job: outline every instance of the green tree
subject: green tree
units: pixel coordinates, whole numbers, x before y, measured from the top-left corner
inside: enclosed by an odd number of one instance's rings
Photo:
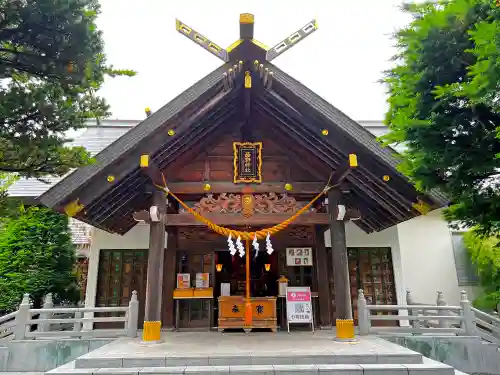
[[[400,170],[412,179],[418,188],[424,191],[437,188],[449,195],[452,204],[445,212],[446,219],[471,227],[478,225],[478,230],[485,234],[500,231],[500,197],[498,179],[500,144],[499,136],[500,132],[500,9],[493,0],[455,0],[447,2],[407,5],[404,10],[414,17],[409,26],[395,33],[398,51],[395,68],[385,73],[384,80],[389,90],[389,109],[385,119],[390,131],[382,140],[386,143],[404,143],[408,150],[403,153]]]
[[[0,172],[0,222],[2,218],[9,217],[15,209],[19,204],[18,200],[12,199],[7,199],[7,192],[10,186],[17,180],[17,176],[13,174],[3,173]]]
[[[476,267],[483,291],[482,295],[478,297],[474,303],[478,308],[486,310],[494,310],[500,303],[500,237],[496,236],[485,237],[480,233],[475,230],[471,230],[464,234],[464,241],[472,260]]]
[[[0,231],[0,311],[7,312],[15,310],[24,293],[29,293],[36,308],[41,307],[44,296],[48,293],[53,293],[56,302],[78,302],[79,294],[76,287],[75,262],[75,247],[72,242],[67,217],[46,208],[32,207],[26,210],[16,217],[5,221]]]
[[[100,10],[98,0],[0,0],[0,79],[4,79],[0,91],[0,171],[14,173],[22,176],[39,177],[46,175],[63,175],[71,169],[90,162],[90,156],[83,148],[65,146],[69,140],[66,136],[68,130],[82,128],[88,119],[109,116],[108,106],[103,98],[98,97],[96,92],[102,85],[106,76],[135,75],[131,70],[116,70],[106,62],[101,31],[97,29],[95,22]]]

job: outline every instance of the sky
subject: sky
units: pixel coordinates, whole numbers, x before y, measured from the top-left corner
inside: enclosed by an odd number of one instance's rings
[[[239,13],[253,13],[255,17],[255,38],[268,46],[275,45],[314,19],[318,21],[318,30],[272,62],[304,84],[355,120],[382,120],[387,108],[385,87],[379,82],[383,72],[394,64],[389,60],[396,52],[391,34],[411,20],[399,10],[400,0],[254,0],[250,1],[204,0],[101,0],[102,12],[98,20],[98,26],[102,30],[108,62],[115,67],[135,70],[138,74],[133,78],[123,77],[108,79],[100,93],[111,104],[112,119],[141,119],[145,117],[144,108],[149,107],[155,111],[216,68],[221,65],[221,61],[176,31],[175,24],[176,18],[217,44],[225,48],[239,38]]]

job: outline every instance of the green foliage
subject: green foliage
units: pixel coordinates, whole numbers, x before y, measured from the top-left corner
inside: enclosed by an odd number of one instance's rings
[[[400,170],[405,174],[423,191],[438,188],[449,196],[453,205],[446,210],[445,215],[449,221],[456,221],[471,227],[478,224],[478,231],[489,234],[500,230],[500,193],[495,178],[498,174],[500,149],[500,106],[500,8],[491,0],[456,0],[447,2],[408,5],[405,10],[413,15],[413,20],[408,27],[395,34],[399,53],[395,58],[396,66],[385,74],[384,81],[389,89],[389,109],[385,120],[391,131],[383,139],[386,144],[403,143],[409,148],[401,157]]]
[[[7,199],[7,191],[12,184],[18,179],[18,175],[3,173],[0,172],[0,222],[2,218],[10,216],[15,209],[20,203],[15,200],[11,199]]]
[[[75,247],[72,242],[67,217],[45,208],[31,207],[17,217],[6,221],[0,231],[0,311],[7,312],[15,310],[24,293],[29,293],[35,306],[40,307],[44,296],[48,293],[53,293],[55,302],[78,302],[79,296],[76,286],[76,278],[74,270],[75,260]]]
[[[106,76],[135,75],[132,71],[115,69],[106,63],[101,32],[97,28],[95,22],[100,10],[98,0],[0,0],[0,79],[5,78],[0,90],[0,171],[17,173],[23,176],[65,175],[70,169],[91,162],[89,154],[82,147],[64,147],[68,140],[64,134],[69,130],[83,127],[87,119],[109,116],[108,106],[104,100],[96,95],[96,91],[101,87]]]
[[[465,244],[473,262],[476,266],[480,280],[484,293],[475,301],[475,305],[479,308],[486,310],[494,310],[500,302],[500,237],[496,236],[486,237],[475,230],[471,230],[463,235]]]

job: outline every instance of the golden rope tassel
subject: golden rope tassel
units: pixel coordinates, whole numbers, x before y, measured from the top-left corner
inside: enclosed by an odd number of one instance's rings
[[[166,195],[170,195],[188,212],[201,222],[208,226],[211,230],[219,234],[227,237],[230,233],[235,238],[240,237],[245,240],[252,240],[255,236],[259,239],[264,239],[268,233],[272,235],[284,229],[294,221],[299,216],[305,212],[323,195],[332,187],[327,185],[324,189],[307,204],[299,210],[292,216],[286,220],[272,227],[253,232],[248,232],[229,229],[218,225],[212,222],[195,211],[174,194],[173,192],[168,189],[164,176],[163,175],[164,187],[157,185],[156,186],[165,192]]]

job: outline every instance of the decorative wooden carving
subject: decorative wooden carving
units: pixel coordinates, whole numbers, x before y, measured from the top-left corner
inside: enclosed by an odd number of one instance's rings
[[[199,213],[240,213],[242,208],[241,205],[241,195],[237,194],[233,194],[221,193],[216,199],[213,194],[207,194],[207,196],[202,198],[199,202],[194,205],[194,210]]]
[[[216,242],[221,241],[222,237],[214,232],[208,229],[204,229],[199,227],[180,227],[178,233],[178,239],[181,241],[205,241]]]
[[[307,226],[297,226],[293,225],[295,226],[291,226],[288,233],[291,238],[304,241],[305,240],[309,241],[313,241],[313,235],[312,228]]]
[[[243,195],[243,201],[246,197],[250,197],[250,201],[242,203],[242,195],[238,194],[232,194],[222,193],[216,197],[212,194],[209,194],[194,205],[194,210],[199,213],[241,213],[248,217],[255,213],[265,214],[278,213],[295,213],[302,207],[294,198],[284,194],[269,193],[265,194],[249,195]]]
[[[277,194],[270,192],[272,193],[256,195],[255,198],[255,211],[259,213],[294,213],[300,209],[300,208],[295,198],[291,197],[286,194]]]

